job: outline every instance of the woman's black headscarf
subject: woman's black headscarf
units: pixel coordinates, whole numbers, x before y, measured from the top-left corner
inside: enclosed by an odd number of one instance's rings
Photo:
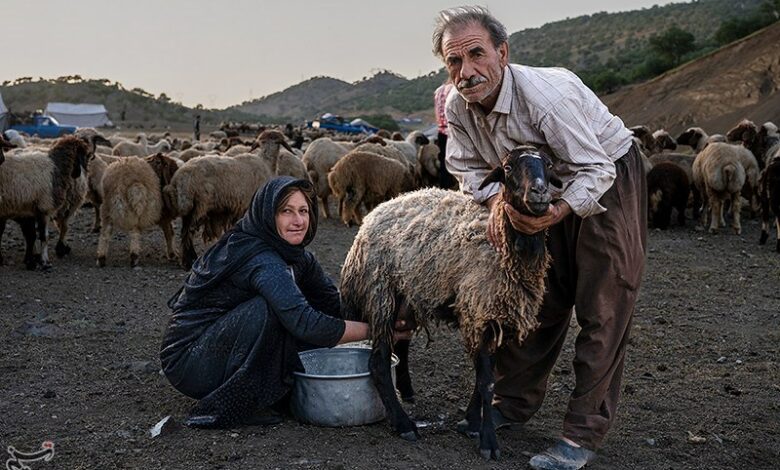
[[[287,176],[281,176],[270,180],[256,192],[249,208],[232,230],[226,233],[195,262],[182,288],[169,302],[170,308],[181,308],[190,306],[221,281],[227,278],[238,269],[250,258],[264,251],[273,250],[288,264],[293,265],[302,262],[305,256],[305,246],[312,241],[316,233],[318,217],[317,204],[311,203],[309,209],[309,228],[301,245],[291,245],[280,236],[275,225],[275,217],[283,192],[290,187],[296,187],[312,192],[312,185],[308,181]]]

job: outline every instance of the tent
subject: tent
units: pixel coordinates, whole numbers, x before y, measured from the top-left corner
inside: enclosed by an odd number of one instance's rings
[[[2,95],[0,95],[0,132],[4,131],[8,127],[10,118],[7,107],[5,105],[2,99]]]
[[[48,103],[45,110],[44,114],[53,117],[62,125],[71,125],[79,127],[90,127],[113,126],[112,122],[108,119],[108,113],[104,105],[100,104],[83,104],[61,103]]]

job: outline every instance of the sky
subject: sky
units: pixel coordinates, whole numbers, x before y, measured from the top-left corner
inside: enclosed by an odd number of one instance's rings
[[[431,33],[437,11],[463,3],[439,0],[397,0],[382,2],[366,0],[258,0],[210,1],[199,0],[127,1],[111,0],[1,0],[4,45],[0,69],[0,82],[21,77],[48,78],[70,75],[119,81],[128,89],[139,87],[158,96],[163,91],[172,99],[191,107],[200,104],[207,108],[222,108],[265,96],[316,76],[328,76],[354,83],[384,68],[412,79],[442,67],[431,51]],[[671,3],[657,0],[546,0],[542,1],[502,0],[482,3],[506,26],[509,33],[580,15],[633,10]]]

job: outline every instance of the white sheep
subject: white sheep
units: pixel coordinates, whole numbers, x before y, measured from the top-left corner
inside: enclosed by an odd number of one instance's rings
[[[742,162],[745,152],[750,153],[747,149],[740,146],[716,142],[708,145],[697,156],[692,167],[693,181],[703,198],[705,207],[703,223],[706,227],[708,214],[710,218],[709,232],[716,233],[720,224],[726,225],[723,218],[723,201],[730,198],[733,219],[731,224],[736,234],[741,234],[740,216],[742,196],[741,192],[746,180],[746,174]]]
[[[349,152],[354,146],[341,142],[335,142],[329,138],[320,138],[310,143],[303,155],[302,160],[305,166],[310,179],[314,185],[320,205],[323,217],[329,218],[330,216],[328,200],[331,193],[327,178],[328,174],[337,161]]]
[[[97,263],[99,267],[105,267],[110,238],[115,227],[130,233],[130,262],[133,267],[138,265],[141,249],[141,232],[154,225],[159,225],[163,231],[166,244],[166,252],[169,259],[175,259],[176,255],[173,245],[173,230],[171,222],[177,214],[163,196],[162,188],[170,182],[178,167],[176,161],[160,154],[143,158],[135,157],[126,157],[106,167],[102,181],[103,207],[101,218],[101,228],[97,252]]]
[[[149,145],[145,135],[141,134],[138,143],[126,142],[121,142],[113,148],[112,155],[119,156],[138,156],[143,157],[160,152],[166,152],[171,150],[171,143],[166,139],[162,139],[154,145]]]

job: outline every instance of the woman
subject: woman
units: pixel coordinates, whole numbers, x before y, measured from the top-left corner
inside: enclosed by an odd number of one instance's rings
[[[368,335],[368,324],[340,319],[339,293],[311,253],[304,249],[314,238],[317,226],[317,211],[312,185],[307,181],[280,176],[269,181],[255,195],[248,211],[238,223],[197,260],[180,291],[168,302],[173,313],[163,341],[160,356],[166,377],[177,390],[199,401],[185,422],[195,427],[222,427],[243,424],[272,424],[282,420],[278,415],[269,414],[266,408],[283,398],[291,388],[294,370],[302,370],[298,350],[314,347],[331,347],[341,343],[366,339]]]

